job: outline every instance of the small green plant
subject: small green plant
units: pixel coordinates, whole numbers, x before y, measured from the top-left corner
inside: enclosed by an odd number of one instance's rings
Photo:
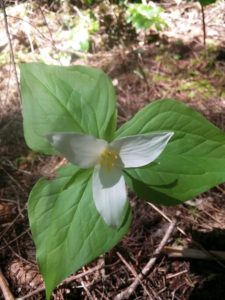
[[[198,0],[202,6],[205,6],[215,3],[217,0]]]
[[[83,12],[77,9],[77,17],[75,18],[70,18],[65,20],[67,26],[69,30],[65,30],[60,32],[59,37],[60,38],[64,41],[63,46],[63,50],[74,52],[72,51],[88,52],[90,47],[91,36],[99,30],[99,23],[92,13],[88,10]]]
[[[142,30],[146,30],[152,28],[156,29],[157,31],[161,31],[163,28],[167,26],[167,24],[161,15],[164,10],[163,9],[163,8],[153,3],[149,4],[147,4],[143,2],[144,3],[128,4],[127,7],[127,12],[126,10],[127,18],[127,22],[131,23],[132,25],[136,30],[138,32]]]
[[[24,134],[27,144],[33,151],[50,155],[61,154],[70,162],[58,170],[57,176],[53,179],[42,178],[34,186],[28,199],[28,215],[33,238],[36,246],[37,261],[45,282],[47,299],[49,300],[53,290],[63,279],[117,244],[128,231],[132,219],[131,208],[127,197],[126,186],[144,200],[166,205],[174,205],[179,204],[225,181],[225,134],[194,110],[174,100],[168,99],[160,100],[148,105],[137,113],[133,118],[117,129],[117,114],[114,88],[109,78],[100,70],[82,66],[72,66],[68,67],[52,66],[36,63],[21,65],[21,85]]]
[[[206,45],[206,29],[205,18],[205,14],[204,7],[214,3],[218,0],[198,0],[199,4],[200,2],[201,8],[202,18],[202,22],[203,38],[203,42],[205,48]]]

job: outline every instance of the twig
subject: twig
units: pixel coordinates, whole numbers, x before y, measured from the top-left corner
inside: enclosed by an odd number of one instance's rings
[[[11,244],[19,239],[30,231],[29,227],[28,229],[27,229],[13,239],[8,242],[6,241],[5,243],[7,244],[4,246],[0,247],[0,251],[1,251],[6,248]]]
[[[154,251],[153,256],[138,275],[138,276],[133,282],[130,286],[120,293],[116,295],[117,296],[113,299],[117,300],[128,299],[133,293],[139,284],[142,279],[149,273],[151,269],[154,265],[159,255],[166,244],[172,233],[175,226],[175,222],[172,222],[169,226],[164,236],[156,250]]]
[[[75,275],[71,276],[63,281],[61,285],[66,284],[67,284],[76,280],[92,273],[96,271],[101,269],[103,266],[103,264],[100,264],[82,273]],[[18,298],[15,300],[20,300],[31,299],[29,298],[41,292],[45,291],[45,287],[40,287],[24,296]]]
[[[219,225],[221,226],[222,229],[224,225],[224,224],[225,223],[221,222],[218,220],[212,215],[205,210],[201,210],[206,216],[210,218],[214,221]]]
[[[166,279],[171,279],[184,274],[188,273],[188,270],[185,270],[178,272],[174,274],[170,274],[166,275]]]
[[[225,269],[225,265],[213,254],[214,253],[207,250],[198,242],[192,239],[192,241],[185,232],[178,226],[176,226],[177,230],[184,236],[185,236],[188,242],[190,242],[210,257],[218,264],[223,268]],[[151,207],[157,211],[161,216],[169,222],[172,223],[172,220],[167,216],[158,208],[153,204],[152,203],[148,203]]]
[[[52,33],[48,24],[47,20],[40,4],[38,2],[38,8],[41,14],[45,24],[49,33],[50,39],[54,49],[56,52],[57,54],[58,50],[56,46],[55,41],[54,41]],[[61,64],[61,62],[59,59],[59,63]]]
[[[129,264],[122,255],[118,252],[116,252],[117,255],[127,268],[139,282],[142,286],[149,298],[147,299],[151,300],[153,299],[149,292],[146,288],[142,281],[139,279],[138,274],[132,265],[133,264]]]
[[[24,25],[28,25],[30,26],[34,29],[35,33],[39,34],[40,38],[49,42],[51,42],[51,39],[50,39],[43,34],[42,33],[39,29],[30,23],[30,22],[23,19],[19,17],[13,16],[8,14],[7,17],[12,19],[21,21],[21,22],[26,24]]]
[[[9,178],[10,178],[13,183],[15,183],[18,188],[23,192],[25,192],[24,188],[23,188],[15,178],[7,172],[3,166],[1,166],[1,168]]]
[[[0,268],[0,287],[2,291],[3,295],[5,299],[6,300],[15,300],[15,299],[9,288],[8,284]]]
[[[16,256],[21,262],[21,260],[27,264],[31,265],[35,267],[36,267],[36,264],[32,263],[32,262],[27,260],[20,255],[9,245],[8,246],[8,247],[14,256]],[[6,243],[5,237],[4,239],[3,237],[3,241]]]
[[[153,204],[149,202],[147,203],[156,211],[166,220],[170,223],[174,222],[156,206]],[[186,237],[187,237],[187,234],[178,226],[176,226],[177,230],[183,235]]]
[[[203,42],[205,48],[206,46],[206,30],[205,17],[204,6],[201,4],[200,3],[201,9],[202,19],[202,23],[203,37]]]
[[[225,194],[225,190],[219,186],[216,186],[216,187],[219,191],[223,193],[224,196]]]
[[[93,296],[91,294],[88,288],[84,282],[85,281],[81,280],[81,284],[87,295],[90,300],[94,300]]]
[[[35,290],[22,297],[16,298],[16,300],[20,300],[29,299],[33,296],[45,291],[45,287],[40,287]]]
[[[225,260],[225,251],[209,251],[210,254],[212,254],[212,255],[209,255],[201,250],[192,248],[187,248],[179,246],[175,247],[166,247],[168,246],[164,247],[163,252],[167,254],[169,257],[176,258],[184,258],[197,259],[212,260],[212,256],[213,255],[222,260]]]
[[[16,222],[21,216],[18,214],[10,224],[5,230],[2,230],[4,231],[0,233],[0,242],[3,237],[8,231]],[[26,209],[25,205],[24,208],[20,211],[24,211]]]
[[[21,96],[19,82],[17,73],[15,60],[13,48],[12,43],[10,36],[8,23],[6,11],[5,6],[4,0],[0,0],[0,7],[1,7],[3,11],[4,21],[6,33],[8,40],[10,49],[11,61],[12,59],[13,68],[15,76],[18,92],[18,94],[20,102],[21,102]]]

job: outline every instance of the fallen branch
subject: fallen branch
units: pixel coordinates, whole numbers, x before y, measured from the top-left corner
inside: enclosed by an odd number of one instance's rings
[[[138,275],[131,285],[120,293],[116,295],[115,300],[120,300],[127,299],[132,295],[142,279],[148,274],[156,262],[158,256],[162,251],[171,235],[173,231],[175,226],[175,222],[172,222],[169,226],[164,236],[156,250],[154,251],[153,256],[149,261]]]
[[[15,299],[9,288],[8,284],[1,270],[0,271],[0,287],[1,289],[5,300],[15,300]]]

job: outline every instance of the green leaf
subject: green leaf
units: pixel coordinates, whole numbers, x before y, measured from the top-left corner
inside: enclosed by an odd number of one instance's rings
[[[103,253],[109,250],[127,233],[131,219],[131,213],[129,205],[125,207],[123,215],[121,219],[121,227],[118,229],[112,229],[105,224],[95,207],[92,197],[91,178],[92,174],[91,170],[82,170],[72,165],[68,165],[59,171],[59,176],[53,180],[49,181],[45,179],[41,179],[34,187],[29,198],[28,209],[30,224],[37,251],[37,259],[39,267],[45,281],[47,298],[49,298],[55,286],[70,274],[76,271],[81,267]]]
[[[153,103],[147,106],[136,114],[137,115],[121,127],[116,133],[116,137],[121,137],[131,135],[148,133],[152,131],[173,131],[174,135],[164,151],[156,161],[144,167],[135,169],[125,169],[125,175],[127,184],[140,196],[147,200],[154,202],[170,205],[187,200],[207,190],[216,185],[225,181],[225,134],[197,112],[183,104],[172,100],[161,100]]]
[[[30,63],[20,65],[21,75],[22,109],[24,121],[24,132],[26,141],[29,147],[36,151],[42,152],[48,154],[54,154],[54,150],[45,137],[46,134],[53,132],[75,131],[93,135],[110,141],[115,129],[116,123],[115,95],[113,87],[108,77],[100,70],[82,66],[73,66],[69,67],[51,66],[38,63]]]
[[[217,0],[198,0],[202,6],[205,6],[215,3]]]
[[[154,26],[157,30],[161,30],[163,26],[167,26],[166,22],[164,20],[160,15],[164,11],[162,7],[158,6],[153,6],[146,4],[139,4],[135,3],[137,4],[129,4],[127,7],[126,16],[128,24],[130,21],[137,31],[148,29]]]

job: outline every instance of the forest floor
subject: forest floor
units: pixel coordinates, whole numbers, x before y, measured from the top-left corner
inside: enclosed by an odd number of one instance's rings
[[[82,54],[62,47],[69,42],[65,32],[65,44],[60,34],[71,19],[71,7],[53,7],[45,5],[41,6],[31,1],[7,7],[8,21],[16,63],[41,60],[48,63],[77,64],[89,65],[103,69],[110,77],[116,90],[118,105],[118,125],[130,119],[140,108],[153,101],[164,98],[173,98],[195,108],[221,129],[225,129],[225,2],[219,1],[206,9],[207,39],[205,48],[203,45],[200,7],[195,3],[165,1],[161,4],[165,9],[164,15],[169,27],[159,33],[152,31],[136,36],[133,31],[124,26],[124,31],[118,26],[113,7],[108,13],[110,22],[92,37],[91,52]],[[225,262],[208,251],[225,251],[225,185],[220,185],[190,201],[174,207],[163,207],[147,203],[130,194],[130,201],[133,208],[133,221],[129,232],[118,245],[109,252],[85,267],[61,284],[54,292],[53,299],[114,299],[118,293],[128,288],[149,261],[162,240],[171,222],[175,221],[175,226],[167,241],[167,247],[162,249],[152,267],[131,295],[129,299],[174,299],[219,300],[224,299],[225,289]],[[11,293],[18,299],[44,299],[43,282],[35,261],[35,249],[29,227],[26,206],[29,193],[33,185],[40,177],[49,175],[63,160],[59,157],[48,157],[31,151],[24,142],[19,95],[15,78],[2,14],[0,16],[0,182],[0,269],[0,282],[3,275],[8,282]],[[113,38],[108,28],[115,28]],[[0,288],[0,300],[4,298]]]

